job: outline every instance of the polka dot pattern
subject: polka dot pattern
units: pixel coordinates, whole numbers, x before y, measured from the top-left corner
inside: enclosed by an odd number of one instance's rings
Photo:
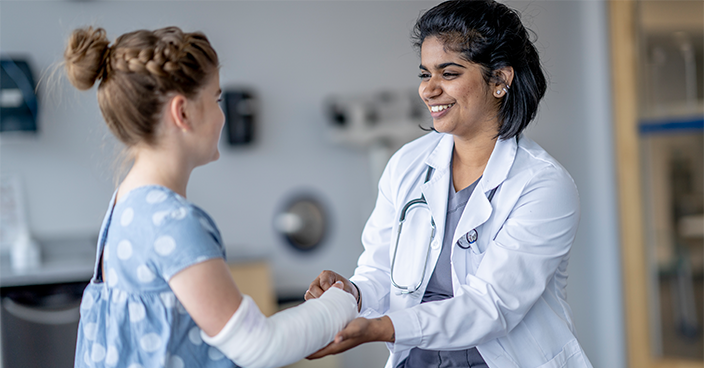
[[[101,345],[97,343],[96,343],[92,345],[91,353],[90,357],[93,362],[101,362],[105,358],[106,352],[105,348]]]
[[[154,225],[159,226],[162,224],[164,219],[169,215],[169,211],[157,211],[159,212],[155,212],[152,216],[152,221]]]
[[[87,340],[91,341],[95,340],[96,335],[97,331],[97,324],[92,322],[88,322],[90,323],[85,323],[83,326],[83,331],[84,335]]]
[[[119,358],[119,355],[117,350],[115,346],[111,345],[109,347],[108,345],[107,353],[105,359],[105,364],[109,366],[116,366],[118,362]]]
[[[171,292],[164,292],[159,295],[163,303],[166,308],[173,308],[175,304],[176,300],[175,295]]]
[[[155,251],[162,256],[167,256],[171,254],[176,247],[176,243],[173,237],[167,235],[157,238],[154,244]]]
[[[124,227],[124,226],[128,226],[132,221],[134,217],[134,210],[130,207],[124,210],[121,216],[120,220],[120,224]]]
[[[108,275],[107,282],[110,287],[114,287],[118,284],[119,278],[118,274],[114,268],[110,268],[108,271]]]
[[[195,326],[189,330],[188,335],[189,339],[194,345],[199,346],[203,343],[200,333],[201,329],[196,326]]]
[[[161,337],[155,333],[148,333],[139,339],[140,348],[146,352],[153,352],[159,349],[162,343]]]
[[[146,202],[149,204],[154,204],[162,202],[167,199],[167,194],[164,192],[160,190],[152,190],[147,194],[146,198]]]
[[[120,198],[117,202],[117,203],[121,203],[125,202],[130,195],[131,191],[129,192],[128,192],[123,195],[122,194]]]
[[[216,227],[208,215],[182,197],[162,187],[148,186],[135,189],[107,212],[109,229],[101,228],[101,233],[107,234],[101,245],[103,254],[104,282],[89,283],[81,302],[81,318],[80,331],[83,343],[76,347],[77,367],[130,368],[160,367],[171,368],[206,365],[212,368],[231,368],[234,364],[217,350],[204,343],[202,333],[168,285],[171,276],[192,265],[208,259],[223,257],[224,253]]]
[[[124,303],[127,299],[128,296],[126,292],[123,291],[118,289],[114,289],[113,291],[112,298],[112,303],[116,304],[120,304]]]
[[[81,302],[80,309],[85,310],[90,310],[93,306],[95,301],[94,298],[93,294],[89,293],[84,293],[83,297]]]
[[[171,217],[176,220],[180,220],[186,217],[187,213],[187,209],[184,207],[182,207],[178,209],[171,212]]]
[[[129,303],[128,307],[130,323],[131,322],[133,323],[142,321],[145,317],[146,315],[146,310],[144,306],[144,305],[134,302],[136,303]]]
[[[184,368],[184,362],[179,356],[173,355],[168,358],[167,364],[166,362],[165,367],[166,368]]]
[[[131,242],[127,240],[122,240],[119,244],[118,242],[117,251],[117,255],[120,260],[128,260],[132,255],[133,250]]]
[[[142,283],[148,283],[152,282],[155,278],[156,277],[154,273],[149,269],[149,267],[143,264],[143,265],[138,266],[136,271],[138,280]]]
[[[216,361],[224,358],[224,356],[217,348],[211,347],[208,350],[208,355],[210,359]]]

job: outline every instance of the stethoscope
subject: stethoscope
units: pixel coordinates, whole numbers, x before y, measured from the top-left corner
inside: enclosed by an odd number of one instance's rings
[[[423,283],[429,256],[431,252],[431,244],[436,231],[436,226],[431,214],[431,220],[430,222],[431,230],[427,245],[427,250],[422,271],[420,280],[417,284],[405,286],[398,284],[394,279],[394,272],[399,242],[403,226],[408,212],[413,206],[422,205],[428,206],[427,201],[423,194],[418,198],[408,201],[401,210],[391,267],[390,272],[391,283],[395,287],[403,294],[409,294],[413,293],[419,289]],[[478,234],[475,228],[461,237],[457,244],[463,249],[469,249],[475,243],[478,238]],[[426,173],[424,183],[428,182],[432,173],[433,168],[429,166]],[[490,203],[498,187],[491,189],[488,197]]]

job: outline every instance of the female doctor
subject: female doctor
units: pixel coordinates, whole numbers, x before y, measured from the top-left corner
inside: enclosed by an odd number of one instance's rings
[[[432,114],[434,131],[404,146],[390,160],[380,180],[377,203],[362,233],[364,249],[353,276],[349,280],[331,271],[322,272],[306,292],[306,299],[317,298],[336,281],[343,281],[346,290],[355,295],[363,317],[355,319],[326,347],[308,358],[338,353],[368,341],[386,341],[391,353],[386,368],[447,367],[592,367],[576,338],[570,308],[566,301],[567,265],[579,218],[579,197],[574,183],[568,172],[541,147],[521,133],[536,114],[537,107],[546,90],[546,82],[536,50],[516,12],[492,0],[460,1],[444,2],[421,15],[414,28],[414,42],[421,54],[419,94]]]

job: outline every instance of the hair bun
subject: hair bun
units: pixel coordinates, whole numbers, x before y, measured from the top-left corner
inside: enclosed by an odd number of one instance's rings
[[[86,90],[92,87],[97,79],[102,76],[106,63],[109,42],[104,29],[98,28],[88,27],[74,30],[69,39],[64,55],[67,74],[70,81],[74,86],[80,90]]]

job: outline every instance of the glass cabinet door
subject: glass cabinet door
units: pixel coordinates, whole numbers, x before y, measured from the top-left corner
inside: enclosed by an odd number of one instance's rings
[[[630,367],[702,367],[704,362],[704,66],[704,1],[642,0],[622,1],[614,0],[610,2],[612,54],[614,77],[614,114],[617,151],[626,308]]]
[[[624,298],[629,368],[702,368],[704,363],[704,114],[704,0],[609,0],[609,15],[613,110],[618,186],[618,199],[624,287]]]
[[[704,361],[703,317],[704,271],[704,131],[704,10],[702,1],[661,1],[647,0],[639,2],[636,8],[639,45],[639,72],[642,83],[639,93],[638,130],[640,150],[642,183],[644,234],[648,275],[649,307],[652,352],[655,358]]]

